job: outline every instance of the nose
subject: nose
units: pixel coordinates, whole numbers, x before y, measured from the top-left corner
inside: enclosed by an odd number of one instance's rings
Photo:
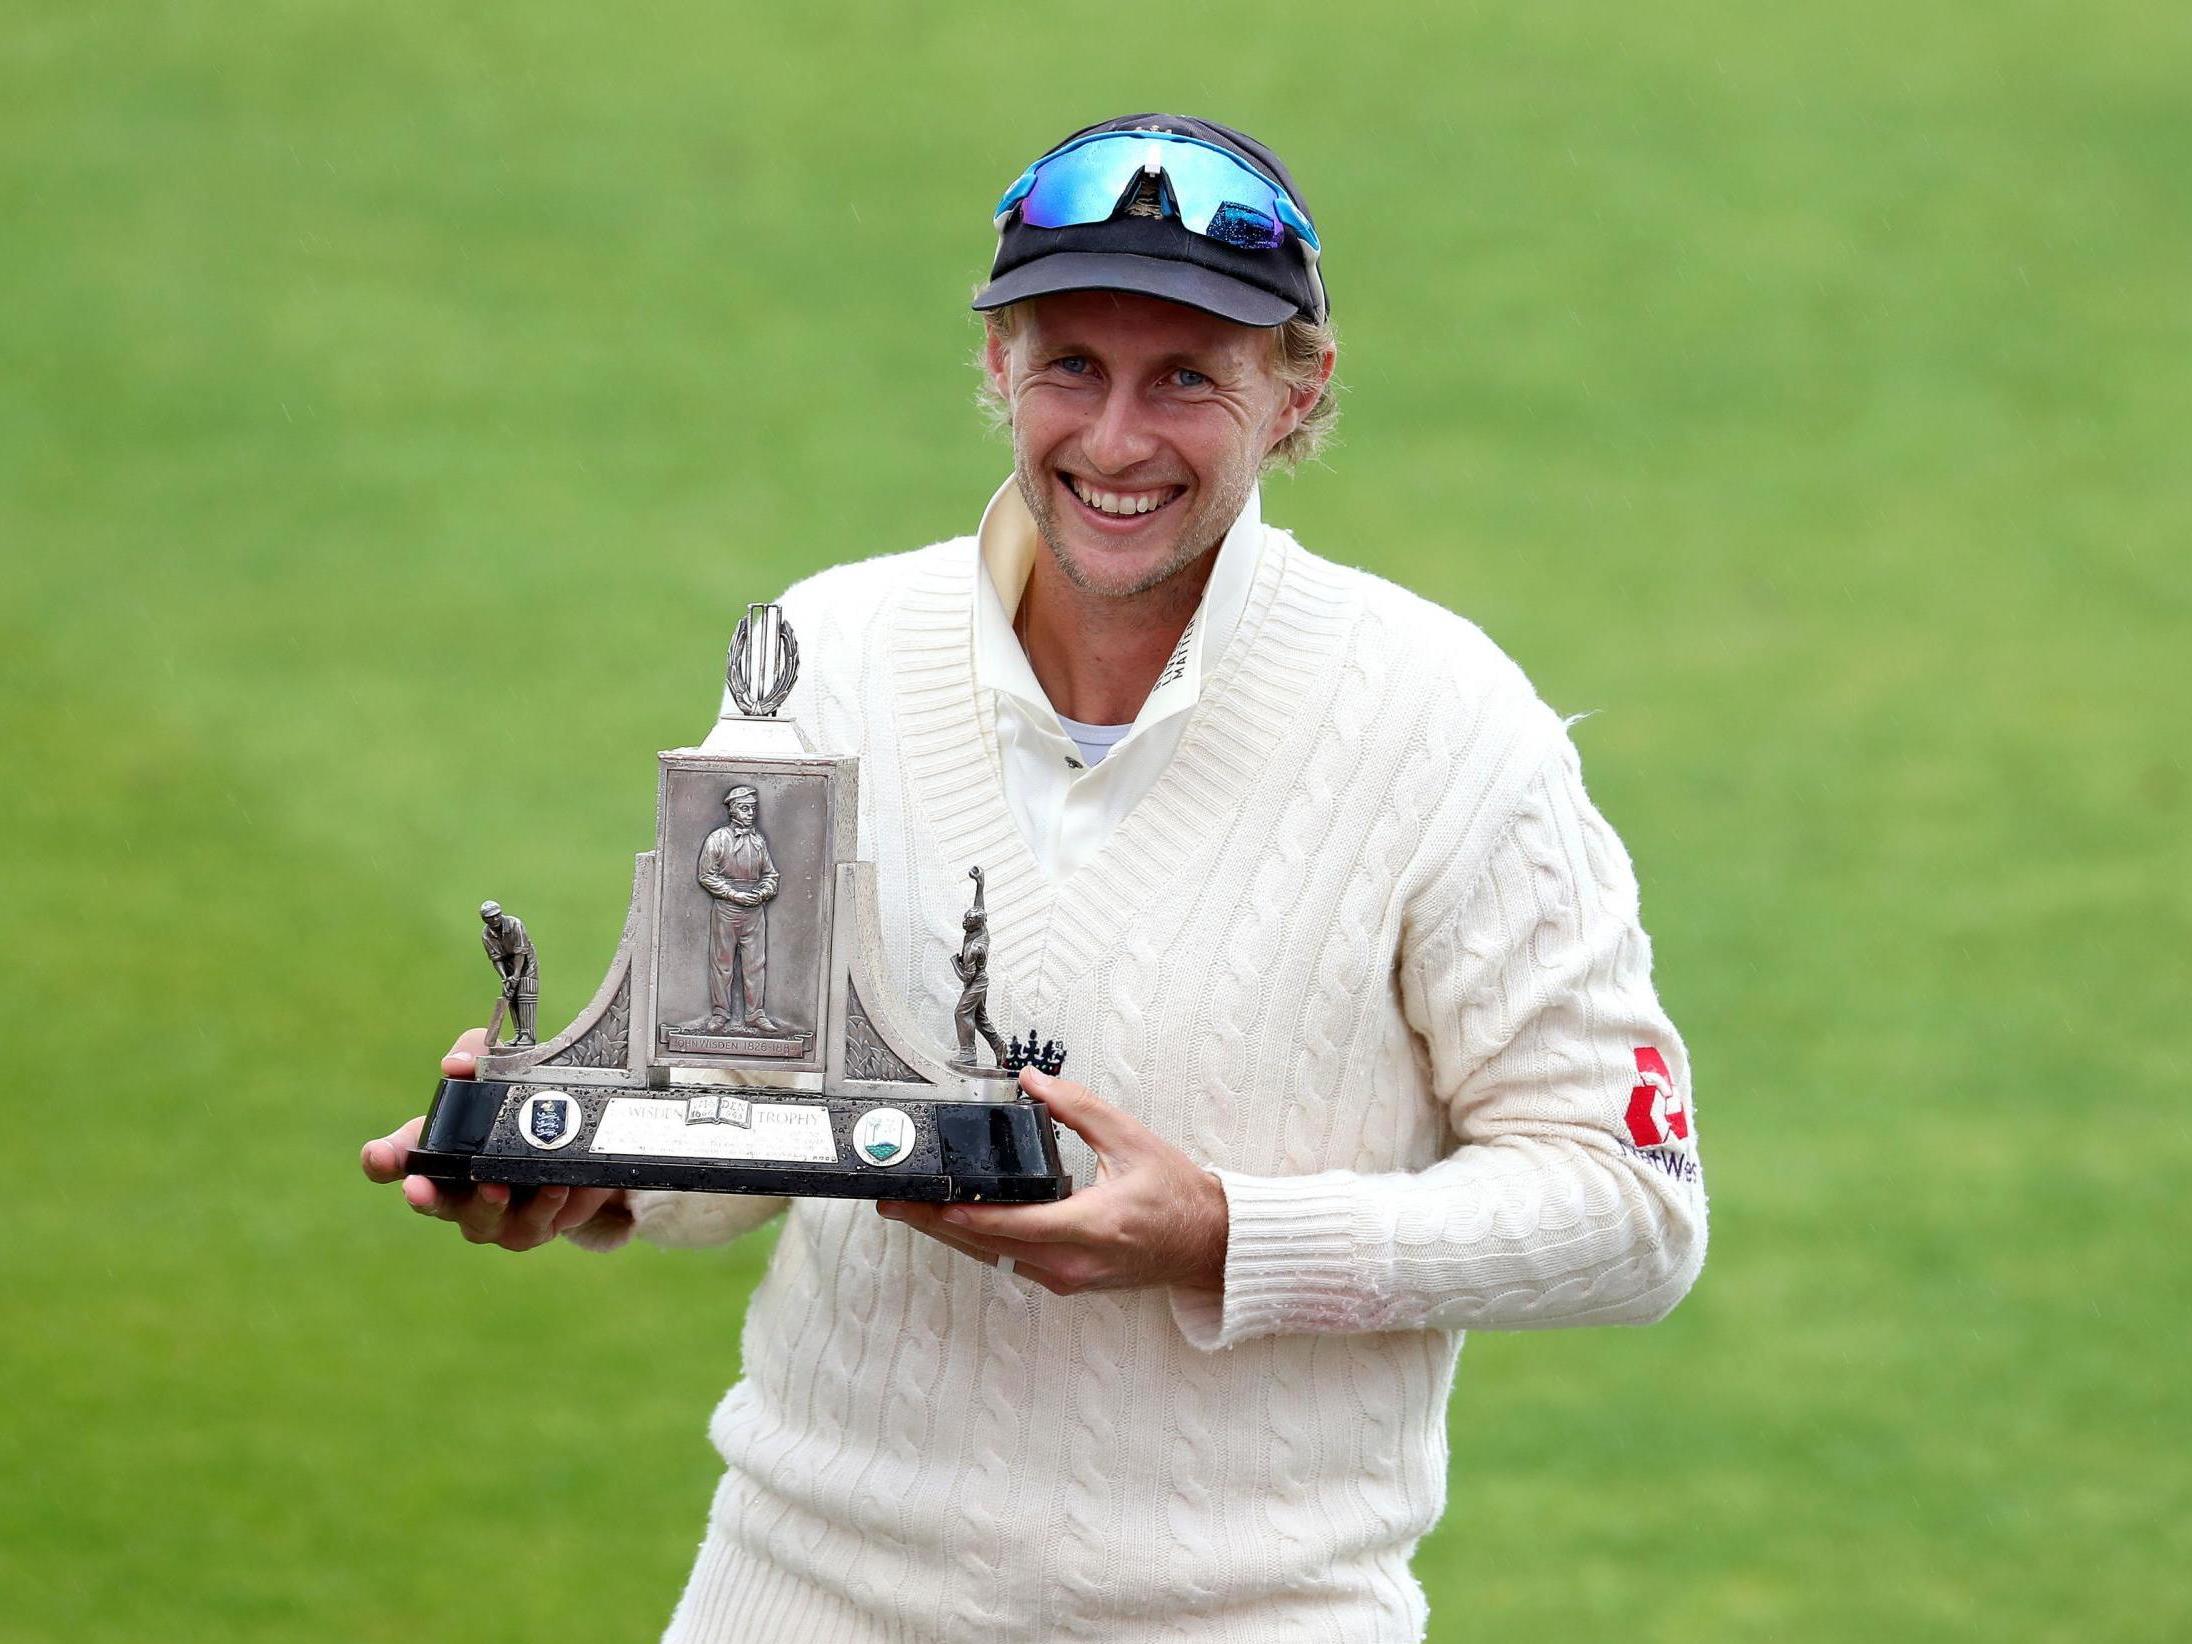
[[[1083,433],[1083,452],[1090,464],[1106,475],[1122,474],[1157,452],[1159,442],[1149,421],[1147,408],[1132,387],[1117,381],[1107,384],[1102,403],[1091,426]]]

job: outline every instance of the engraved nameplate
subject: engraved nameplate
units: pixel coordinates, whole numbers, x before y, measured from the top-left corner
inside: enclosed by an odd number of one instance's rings
[[[803,1059],[811,1057],[813,1046],[812,1036],[778,1037],[690,1032],[665,1028],[660,1036],[667,1051],[680,1054]]]
[[[742,1122],[694,1122],[686,1101],[616,1097],[607,1102],[590,1147],[597,1153],[692,1159],[824,1163],[840,1160],[828,1110],[818,1105],[754,1102]]]

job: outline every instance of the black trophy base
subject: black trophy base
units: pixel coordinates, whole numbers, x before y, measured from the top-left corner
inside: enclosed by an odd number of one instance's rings
[[[443,1079],[405,1170],[442,1183],[587,1186],[937,1202],[1044,1203],[1071,1193],[1046,1106],[1024,1095],[1002,1103],[860,1098],[748,1087],[703,1091],[687,1087],[581,1086]]]

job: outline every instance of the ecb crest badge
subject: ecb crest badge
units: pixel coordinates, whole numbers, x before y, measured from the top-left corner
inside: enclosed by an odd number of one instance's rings
[[[520,1129],[525,1140],[533,1146],[548,1150],[560,1149],[575,1139],[580,1128],[580,1116],[577,1103],[570,1095],[560,1092],[541,1092],[533,1095],[525,1103],[520,1115]]]

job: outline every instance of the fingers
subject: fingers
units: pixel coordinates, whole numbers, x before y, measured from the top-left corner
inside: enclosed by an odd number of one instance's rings
[[[1051,1269],[1067,1261],[1075,1247],[1061,1243],[1026,1239],[963,1227],[939,1205],[919,1203],[894,1203],[879,1211],[889,1219],[900,1221],[931,1237],[986,1260],[1008,1255],[1024,1267]]]
[[[620,1196],[622,1188],[572,1188],[563,1208],[553,1217],[552,1230],[558,1234],[589,1223],[613,1200]]]
[[[476,1245],[497,1243],[512,1199],[512,1189],[505,1184],[481,1183],[469,1191],[445,1195],[444,1219],[454,1220],[465,1240]]]
[[[519,1250],[530,1249],[555,1237],[555,1218],[564,1209],[572,1190],[564,1186],[543,1186],[524,1200],[514,1203],[504,1216],[494,1241],[506,1249]]]
[[[402,1179],[402,1192],[407,1205],[416,1213],[442,1220],[455,1220],[463,1203],[477,1195],[475,1189],[438,1182],[421,1175],[409,1175]]]
[[[1017,1272],[1063,1295],[1071,1291],[1054,1269],[1061,1247],[1026,1245],[1007,1239],[981,1239],[961,1234],[922,1212],[933,1212],[937,1206],[904,1203],[878,1204],[878,1213],[887,1219],[901,1221],[929,1238],[986,1266],[997,1266],[1000,1256],[1011,1256]]]
[[[1041,1244],[1104,1244],[1116,1234],[1111,1199],[1100,1187],[1073,1194],[1066,1199],[1048,1204],[1002,1205],[963,1204],[919,1207],[963,1235],[1010,1239]]]
[[[445,1208],[437,1214],[456,1223],[463,1237],[470,1243],[496,1246],[515,1251],[531,1249],[554,1235],[536,1224],[532,1208],[544,1194],[567,1192],[557,1188],[519,1189],[500,1183],[481,1183],[468,1193],[444,1194]]]
[[[885,1219],[900,1222],[940,1243],[985,1262],[994,1261],[995,1253],[939,1221],[936,1214],[938,1206],[912,1201],[878,1201],[875,1206],[877,1214]]]
[[[414,1175],[403,1181],[405,1200],[416,1213],[455,1224],[467,1242],[521,1252],[547,1245],[563,1232],[592,1220],[608,1202],[620,1196],[622,1189],[555,1186],[515,1189],[506,1184],[486,1183],[458,1189]]]
[[[1122,1155],[1134,1151],[1151,1133],[1139,1121],[1078,1083],[1044,1074],[1031,1066],[1020,1071],[1020,1090],[1046,1104],[1055,1120],[1078,1135],[1099,1154]]]
[[[410,1121],[389,1135],[366,1143],[361,1150],[361,1166],[368,1179],[377,1183],[391,1183],[403,1178],[405,1157],[416,1146],[425,1121],[422,1115]]]
[[[997,1256],[971,1244],[933,1232],[928,1232],[926,1236],[962,1255],[986,1265],[996,1265]]]
[[[408,1154],[418,1145],[425,1119],[415,1118],[390,1135],[367,1142],[361,1149],[361,1168],[368,1179],[380,1183],[400,1182],[405,1201],[414,1212],[456,1224],[468,1242],[497,1245],[515,1251],[532,1249],[593,1218],[621,1189],[554,1186],[514,1191],[506,1184],[488,1183],[468,1187],[439,1184],[425,1176],[404,1174]],[[445,1078],[475,1077],[478,1059],[488,1048],[485,1028],[472,1028],[460,1035],[440,1064]]]
[[[441,1062],[442,1075],[449,1078],[471,1078],[476,1076],[478,1057],[488,1049],[485,1027],[468,1029],[459,1036]]]
[[[560,1186],[515,1189],[504,1183],[484,1183],[468,1188],[456,1188],[416,1175],[403,1178],[404,1200],[415,1213],[455,1224],[467,1242],[518,1251],[530,1250],[553,1240],[570,1209],[575,1190]],[[577,1189],[596,1201],[580,1220],[589,1219],[601,1200],[614,1195],[617,1189]]]

